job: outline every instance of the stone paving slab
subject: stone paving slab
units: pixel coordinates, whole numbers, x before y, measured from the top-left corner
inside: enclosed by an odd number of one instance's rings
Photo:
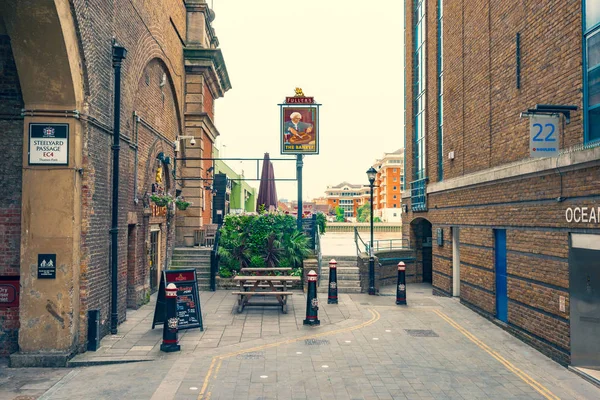
[[[302,326],[303,316],[298,314],[278,314],[265,309],[239,315],[231,308],[228,314],[222,310],[230,299],[225,292],[207,293],[202,299],[208,329],[204,332],[185,332],[181,340],[182,352],[164,354],[150,362],[77,368],[69,376],[46,392],[41,400],[68,399],[253,399],[460,399],[600,399],[600,389],[559,365],[462,305],[455,299],[431,296],[431,288],[423,285],[408,285],[408,306],[395,306],[393,296],[341,295],[339,305],[320,304],[321,327]],[[287,321],[296,331],[263,335],[262,325],[280,326]],[[226,331],[238,332],[236,321],[244,328],[238,341],[223,340]],[[207,320],[220,317],[230,323],[212,327],[213,338],[206,337],[211,330]],[[246,327],[261,328],[259,335],[243,341]],[[333,322],[334,309],[340,311],[344,319]],[[304,310],[305,305],[298,301],[297,310]],[[433,330],[434,335],[414,334]],[[126,334],[110,342],[128,339]],[[195,349],[190,343],[197,342]]]

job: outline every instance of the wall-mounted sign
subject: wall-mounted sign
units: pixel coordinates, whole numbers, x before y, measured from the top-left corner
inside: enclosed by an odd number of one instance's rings
[[[4,308],[19,307],[19,289],[20,285],[18,276],[5,276],[0,278],[0,308]]]
[[[530,157],[551,157],[558,156],[559,152],[559,143],[558,139],[559,135],[559,117],[552,115],[532,115],[530,118]]]
[[[69,124],[51,124],[29,123],[29,165],[68,165],[69,131]]]
[[[301,88],[295,88],[295,97],[286,97],[285,104],[280,104],[281,114],[280,118],[281,124],[281,154],[319,154],[319,129],[318,125],[319,109],[320,104],[316,104],[313,97],[305,97]]]
[[[56,279],[56,254],[38,254],[38,279]]]

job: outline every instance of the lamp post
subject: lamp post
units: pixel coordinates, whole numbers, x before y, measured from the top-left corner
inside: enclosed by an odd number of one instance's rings
[[[372,167],[366,172],[367,174],[370,186],[370,237],[369,256],[370,254],[369,263],[369,289],[368,291],[369,295],[376,295],[374,270],[373,235],[373,197],[374,183],[377,173],[377,171]]]

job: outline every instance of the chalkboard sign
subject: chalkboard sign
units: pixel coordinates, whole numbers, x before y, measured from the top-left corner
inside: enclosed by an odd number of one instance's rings
[[[152,329],[157,325],[163,324],[166,317],[166,309],[165,286],[172,282],[177,288],[177,303],[178,329],[188,329],[198,327],[203,331],[203,326],[199,295],[197,284],[196,269],[182,269],[180,270],[168,270],[163,272],[160,283],[158,297],[153,320]]]
[[[303,218],[302,221],[302,225],[304,234],[309,238],[309,242],[308,243],[310,248],[314,250],[315,248],[316,221],[316,214],[315,214],[310,218]]]

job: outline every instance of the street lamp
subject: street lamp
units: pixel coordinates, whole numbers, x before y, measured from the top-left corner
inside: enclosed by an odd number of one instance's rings
[[[373,237],[373,198],[374,184],[377,173],[377,171],[372,167],[366,172],[367,174],[370,186],[370,239],[369,256],[370,254],[369,263],[369,286],[368,295],[376,295],[375,284],[374,268]]]

